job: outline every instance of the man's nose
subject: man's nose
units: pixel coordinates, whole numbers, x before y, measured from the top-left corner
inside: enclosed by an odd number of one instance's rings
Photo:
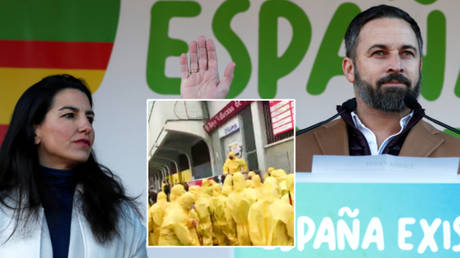
[[[393,53],[391,54],[390,54],[387,60],[388,61],[387,66],[387,72],[390,73],[400,73],[404,72],[404,68],[401,57],[400,57],[399,53]]]

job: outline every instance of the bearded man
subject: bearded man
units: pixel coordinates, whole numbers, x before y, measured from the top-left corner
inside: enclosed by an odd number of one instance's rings
[[[311,171],[313,155],[369,155],[388,154],[404,156],[433,157],[460,157],[460,140],[442,132],[422,120],[425,111],[419,107],[411,111],[403,101],[407,94],[415,98],[419,95],[421,76],[423,43],[420,30],[415,20],[404,11],[392,6],[380,5],[369,9],[356,16],[349,25],[345,36],[346,56],[343,61],[342,68],[346,79],[353,84],[356,100],[356,111],[346,110],[345,105],[337,107],[338,111],[346,111],[341,114],[341,118],[325,124],[317,128],[296,137],[296,171]]]

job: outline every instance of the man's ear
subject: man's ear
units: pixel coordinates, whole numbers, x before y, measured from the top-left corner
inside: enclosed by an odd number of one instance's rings
[[[344,74],[346,78],[350,83],[354,83],[355,79],[355,74],[354,69],[355,69],[353,60],[351,58],[347,57],[345,57],[342,63],[342,69]]]

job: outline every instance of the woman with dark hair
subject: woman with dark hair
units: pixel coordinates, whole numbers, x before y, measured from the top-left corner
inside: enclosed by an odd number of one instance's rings
[[[0,257],[146,257],[145,229],[141,222],[133,198],[128,197],[118,179],[110,170],[97,162],[92,149],[94,139],[92,101],[91,93],[82,81],[69,75],[57,75],[47,77],[27,89],[17,103],[6,135],[0,149]]]

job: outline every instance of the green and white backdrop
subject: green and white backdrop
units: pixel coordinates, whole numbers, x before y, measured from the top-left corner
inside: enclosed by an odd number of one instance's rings
[[[24,89],[45,75],[59,73],[70,73],[87,80],[95,98],[97,140],[94,147],[100,161],[119,173],[130,194],[145,198],[146,174],[146,98],[179,98],[179,54],[189,51],[187,43],[201,35],[214,39],[216,44],[221,75],[226,64],[232,59],[236,64],[235,77],[228,98],[296,98],[297,126],[303,128],[334,114],[336,105],[353,96],[352,87],[341,73],[341,60],[344,55],[343,35],[349,22],[358,12],[374,5],[383,3],[397,6],[409,12],[419,23],[424,41],[423,74],[420,102],[426,109],[428,114],[456,127],[460,127],[460,1],[452,0],[354,0],[300,1],[274,0],[260,1],[238,0],[161,1],[145,0],[101,0],[97,1],[45,0],[0,0],[0,142],[4,135],[15,103]],[[323,185],[303,183],[297,185],[297,217],[309,214],[312,219],[335,215],[334,223],[338,220],[337,213],[344,203],[333,204],[336,194],[343,190],[350,193],[348,201],[356,201],[354,209],[359,207],[365,223],[369,223],[366,213],[372,214],[381,210],[384,204],[408,208],[407,202],[415,203],[430,200],[426,206],[411,210],[416,223],[425,218],[429,225],[422,229],[432,229],[438,249],[435,253],[425,231],[414,229],[413,251],[398,248],[398,234],[385,234],[385,249],[379,250],[376,243],[371,243],[366,249],[362,248],[362,238],[358,249],[346,244],[343,250],[332,250],[326,230],[324,242],[320,239],[315,249],[313,239],[287,252],[278,250],[220,248],[216,249],[169,248],[149,249],[150,257],[166,256],[175,257],[380,257],[453,257],[458,250],[460,221],[455,219],[460,215],[458,185],[410,185],[418,195],[408,195],[413,199],[397,201],[384,193],[406,191],[396,185],[376,185],[374,192],[368,184],[357,185],[341,184]],[[384,229],[388,224],[392,231],[393,216],[404,216],[400,214],[380,213]],[[430,245],[421,253],[416,250],[425,235]],[[376,199],[383,198],[379,205],[361,197],[372,193]],[[443,225],[436,228],[435,218],[441,218]],[[448,227],[451,241],[446,244]],[[428,199],[427,192],[434,192]],[[298,230],[306,228],[298,224]],[[320,226],[319,219],[314,221]]]

